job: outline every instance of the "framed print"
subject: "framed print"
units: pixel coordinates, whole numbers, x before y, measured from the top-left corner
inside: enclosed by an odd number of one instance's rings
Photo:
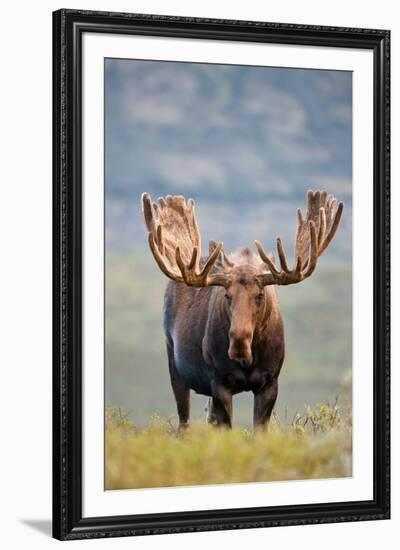
[[[389,30],[380,30],[64,10],[53,13],[54,348],[53,375],[53,535],[61,540],[390,518],[389,386],[390,196],[390,129]]]

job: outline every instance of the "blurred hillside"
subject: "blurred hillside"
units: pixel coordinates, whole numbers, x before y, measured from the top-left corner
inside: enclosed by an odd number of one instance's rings
[[[275,247],[275,238],[281,235],[288,254],[293,247],[296,224],[296,207],[305,207],[306,190],[325,189],[345,202],[345,211],[336,237],[311,279],[299,285],[279,289],[287,340],[287,356],[281,375],[278,408],[287,406],[291,412],[305,404],[332,399],[342,390],[342,378],[351,368],[351,247],[352,243],[351,166],[351,74],[347,72],[115,60],[108,59],[106,67],[106,402],[132,410],[136,422],[144,422],[155,410],[166,416],[175,412],[164,347],[161,312],[166,279],[158,269],[149,251],[140,206],[140,195],[145,190],[155,198],[168,194],[182,194],[195,199],[197,216],[202,233],[204,254],[209,239],[222,240],[228,253],[239,246],[254,246],[254,239],[260,239],[267,250]],[[250,395],[235,397],[235,420],[248,424],[251,417]],[[195,397],[194,416],[203,417],[204,397]]]

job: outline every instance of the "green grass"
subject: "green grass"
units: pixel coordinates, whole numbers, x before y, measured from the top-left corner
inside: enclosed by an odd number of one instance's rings
[[[271,420],[268,431],[258,431],[254,433],[239,427],[230,430],[212,427],[203,422],[197,422],[183,432],[178,430],[173,417],[164,419],[154,414],[145,427],[140,428],[130,421],[125,412],[118,408],[108,407],[106,414],[106,489],[119,489],[182,486],[205,484],[236,483],[345,477],[351,476],[352,468],[351,463],[352,425],[350,411],[343,415],[336,404],[319,404],[313,409],[306,406],[303,415],[297,414],[289,420],[279,418],[275,413]]]

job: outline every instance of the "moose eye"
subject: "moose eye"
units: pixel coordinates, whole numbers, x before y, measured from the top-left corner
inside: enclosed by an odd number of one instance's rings
[[[229,294],[225,294],[225,299],[229,302],[231,302],[231,298],[232,299],[230,295]]]

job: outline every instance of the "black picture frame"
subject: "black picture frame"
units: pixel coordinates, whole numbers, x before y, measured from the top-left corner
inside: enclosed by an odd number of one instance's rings
[[[69,10],[62,9],[53,13],[53,325],[53,536],[61,540],[263,527],[363,520],[389,519],[390,510],[390,239],[390,31],[382,30],[166,16]],[[82,517],[82,196],[81,179],[82,157],[82,79],[81,70],[83,32],[161,36],[367,49],[373,51],[374,121],[373,154],[373,198],[374,202],[373,219],[374,338],[373,369],[373,499],[369,501],[293,505],[104,517]]]

